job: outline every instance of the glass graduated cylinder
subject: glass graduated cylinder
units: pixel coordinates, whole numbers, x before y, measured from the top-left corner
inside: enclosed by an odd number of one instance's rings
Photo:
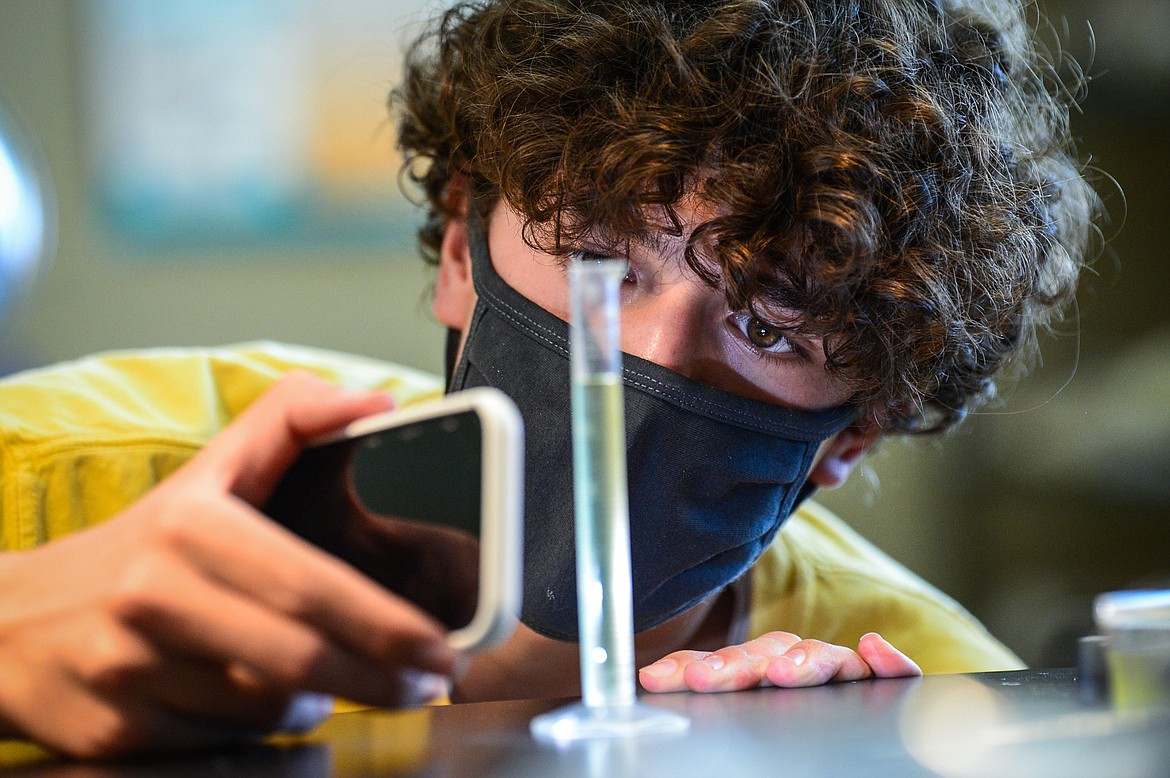
[[[620,285],[626,273],[626,263],[620,260],[582,260],[575,257],[570,263],[573,450],[578,602],[583,702],[586,706],[629,705],[635,701],[631,567],[630,563],[623,389],[621,379],[620,319]]]
[[[574,256],[569,267],[570,297],[573,458],[576,547],[576,572],[582,701],[535,717],[529,726],[537,738],[559,743],[650,734],[680,733],[688,728],[689,719],[639,702],[636,693],[626,449],[620,339],[620,288],[627,269],[623,260],[586,261]]]

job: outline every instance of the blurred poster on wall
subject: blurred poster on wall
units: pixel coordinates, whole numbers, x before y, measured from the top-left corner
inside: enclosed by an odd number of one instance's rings
[[[410,242],[419,214],[400,191],[394,129],[386,107],[388,93],[399,77],[403,49],[426,18],[425,0],[89,0],[84,13],[86,124],[94,191],[100,213],[113,231],[132,243],[184,246],[230,242],[367,243]]]

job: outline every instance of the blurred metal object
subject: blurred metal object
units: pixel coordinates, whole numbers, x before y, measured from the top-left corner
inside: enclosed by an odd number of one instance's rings
[[[1110,690],[1107,660],[1108,638],[1103,635],[1090,635],[1079,638],[1077,648],[1076,682],[1079,700],[1087,704],[1094,704],[1106,702],[1110,699]]]
[[[31,136],[24,132],[0,95],[0,323],[8,320],[16,304],[26,293],[38,274],[51,259],[56,247],[56,202],[43,155]]]
[[[1161,707],[1170,710],[1170,590],[1130,590],[1101,593],[1094,600],[1095,620],[1099,631],[1109,638],[1106,653],[1112,702],[1118,709]]]

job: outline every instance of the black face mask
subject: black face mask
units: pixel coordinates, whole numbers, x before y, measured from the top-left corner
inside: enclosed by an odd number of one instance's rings
[[[690,608],[742,575],[769,545],[785,519],[811,489],[805,482],[819,444],[848,426],[856,416],[852,406],[821,412],[799,411],[717,390],[643,359],[623,353],[623,364],[635,631],[647,630]],[[577,627],[568,324],[510,288],[493,269],[483,228],[473,216],[468,223],[473,281],[479,297],[450,387],[451,391],[486,385],[501,389],[516,401],[525,422],[526,494],[524,595],[521,620],[534,631],[560,640],[577,640]]]

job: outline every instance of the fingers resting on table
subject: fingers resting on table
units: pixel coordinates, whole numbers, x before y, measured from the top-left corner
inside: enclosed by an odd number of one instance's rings
[[[650,692],[694,691],[699,692],[733,691],[763,686],[800,687],[877,677],[919,676],[922,672],[915,663],[876,633],[868,633],[861,638],[856,650],[816,640],[804,640],[791,632],[771,632],[749,641],[714,651],[677,651],[640,670],[639,679],[643,688]]]

